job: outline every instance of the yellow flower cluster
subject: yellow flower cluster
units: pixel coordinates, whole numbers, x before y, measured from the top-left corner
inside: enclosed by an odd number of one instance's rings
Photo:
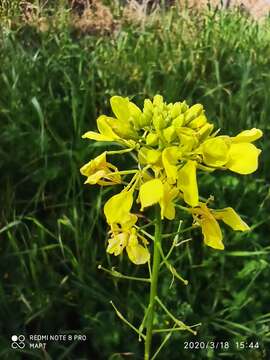
[[[180,200],[188,206],[187,211],[191,213],[195,223],[201,227],[205,244],[216,249],[224,249],[221,231],[217,220],[221,220],[235,230],[245,231],[250,228],[231,207],[215,211],[208,208],[206,203],[200,202],[197,180],[197,170],[211,172],[219,169],[223,170],[227,169],[240,174],[250,174],[258,168],[258,157],[261,151],[252,142],[262,137],[262,131],[255,128],[243,131],[234,137],[219,135],[207,118],[202,104],[196,104],[190,107],[185,102],[165,103],[162,96],[156,95],[152,100],[146,99],[142,110],[127,98],[113,96],[110,101],[114,117],[102,115],[97,119],[98,132],[88,131],[82,137],[98,141],[116,142],[126,149],[124,150],[104,152],[81,168],[81,173],[88,178],[85,183],[103,185],[124,184],[123,176],[134,174],[127,186],[118,194],[111,197],[105,205],[104,210],[107,221],[111,228],[107,252],[118,256],[125,248],[131,261],[137,264],[143,264],[149,260],[149,253],[146,240],[140,233],[140,229],[136,224],[139,217],[131,212],[135,196],[141,206],[141,210],[158,203],[161,210],[161,217],[171,220],[175,218],[175,203]],[[113,165],[107,162],[106,156],[111,154],[129,152],[133,152],[136,163],[136,169],[120,171]]]

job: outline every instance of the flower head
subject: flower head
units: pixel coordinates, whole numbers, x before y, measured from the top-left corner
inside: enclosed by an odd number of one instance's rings
[[[161,95],[155,95],[153,100],[145,99],[142,110],[127,98],[113,96],[110,100],[113,116],[102,115],[98,117],[97,124],[98,132],[89,131],[84,134],[83,138],[107,142],[115,142],[121,146],[121,150],[104,152],[81,168],[81,173],[87,177],[86,183],[104,185],[127,184],[122,190],[107,201],[104,207],[105,216],[110,228],[110,238],[108,243],[107,252],[118,256],[125,249],[131,261],[136,264],[142,264],[148,261],[150,254],[136,224],[138,219],[137,215],[131,213],[133,207],[138,203],[142,212],[155,204],[159,204],[162,219],[173,220],[176,216],[175,203],[179,202],[187,206],[188,211],[202,230],[205,244],[216,249],[223,249],[222,233],[218,221],[222,221],[235,230],[245,231],[249,229],[232,208],[217,210],[209,209],[206,204],[200,202],[197,172],[213,172],[219,170],[228,170],[240,174],[250,174],[258,169],[258,158],[261,151],[252,143],[262,136],[262,131],[258,129],[245,130],[233,137],[225,135],[218,135],[218,131],[214,131],[214,125],[209,122],[202,104],[197,104],[190,106],[185,102],[166,103]],[[106,160],[106,155],[132,153],[135,160],[135,166],[128,170],[120,171],[113,165]],[[120,175],[125,175],[123,180]]]

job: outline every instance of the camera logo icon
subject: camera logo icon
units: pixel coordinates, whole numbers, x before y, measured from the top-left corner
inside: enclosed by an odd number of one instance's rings
[[[24,349],[25,345],[25,336],[23,335],[16,336],[18,335],[12,335],[11,338],[12,341],[11,346],[12,349]]]

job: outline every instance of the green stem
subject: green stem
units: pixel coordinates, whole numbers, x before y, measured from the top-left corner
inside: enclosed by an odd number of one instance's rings
[[[148,317],[146,323],[146,330],[145,349],[144,360],[150,360],[151,347],[153,331],[153,324],[155,308],[155,298],[157,294],[157,287],[158,277],[160,266],[160,252],[159,248],[161,247],[161,224],[160,209],[159,205],[156,205],[155,228],[154,251],[152,268],[151,279],[150,296],[148,310],[149,308]]]

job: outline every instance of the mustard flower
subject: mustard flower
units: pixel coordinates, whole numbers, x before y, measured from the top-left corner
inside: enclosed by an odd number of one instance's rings
[[[104,152],[83,166],[80,170],[81,174],[87,177],[85,184],[89,184],[92,185],[97,184],[105,186],[108,185],[112,185],[121,183],[121,177],[118,173],[118,168],[111,164],[106,161],[106,152]]]
[[[209,209],[205,203],[200,202],[198,207],[190,209],[196,224],[201,227],[204,239],[204,243],[209,246],[215,249],[223,250],[224,248],[222,233],[219,225],[217,219],[222,221],[229,226],[234,230],[245,231],[250,230],[249,226],[245,223],[235,211],[230,207],[218,210]]]
[[[97,132],[91,131],[86,132],[82,137],[92,140],[117,143],[121,148],[115,151],[104,152],[81,168],[81,173],[88,178],[85,183],[103,185],[113,185],[118,184],[123,187],[120,192],[107,200],[104,207],[104,213],[108,224],[110,237],[108,243],[107,252],[116,256],[121,254],[125,248],[130,260],[136,264],[144,264],[149,260],[150,254],[145,240],[137,223],[139,217],[131,212],[138,202],[141,207],[135,211],[145,212],[151,206],[159,203],[161,219],[173,220],[176,216],[175,206],[177,202],[183,205],[192,216],[197,225],[201,227],[205,244],[216,249],[224,249],[222,234],[218,223],[220,219],[234,230],[246,231],[250,228],[242,220],[231,207],[219,210],[210,209],[200,201],[197,177],[197,172],[213,172],[219,170],[227,170],[244,175],[253,173],[258,167],[258,158],[261,151],[252,143],[262,137],[262,131],[255,128],[243,131],[233,137],[219,134],[219,131],[214,131],[214,125],[208,121],[202,104],[196,104],[190,107],[186,102],[166,103],[161,95],[156,95],[153,100],[145,99],[142,109],[127,98],[114,96],[109,100],[114,116],[100,115],[97,120]],[[135,160],[135,166],[131,168],[120,171],[112,164],[106,161],[106,155],[120,154],[132,153]]]

